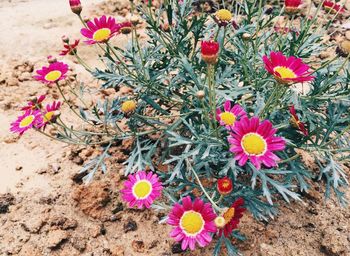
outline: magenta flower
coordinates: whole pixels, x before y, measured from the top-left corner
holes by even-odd
[[[54,101],[51,105],[49,104],[46,105],[46,108],[44,112],[43,113],[42,118],[42,122],[39,126],[39,127],[43,127],[45,128],[47,124],[51,123],[51,122],[55,121],[56,117],[57,117],[57,113],[61,106],[61,102],[59,101]]]
[[[87,38],[90,40],[85,41],[85,43],[90,44],[103,43],[108,42],[108,40],[120,31],[120,24],[117,24],[114,18],[112,17],[108,17],[108,19],[105,15],[97,19],[96,17],[93,22],[91,21],[87,22],[87,27],[89,28],[85,28],[81,29],[81,34]]]
[[[311,81],[316,77],[312,76],[310,71],[309,73],[309,66],[303,63],[301,59],[293,56],[289,57],[284,56],[281,52],[270,52],[270,60],[267,56],[263,56],[263,61],[265,65],[265,69],[271,74],[272,74],[279,83],[286,84],[300,82]]]
[[[26,106],[22,107],[21,110],[24,111],[31,110],[40,109],[41,105],[41,103],[45,100],[46,96],[47,95],[40,95],[40,96],[28,102]]]
[[[149,209],[151,205],[160,195],[163,188],[161,184],[157,175],[151,172],[147,173],[144,171],[139,171],[138,173],[128,175],[128,180],[124,182],[124,188],[125,189],[121,190],[123,200],[129,203],[130,208],[136,205],[140,210],[144,206]]]
[[[196,198],[192,204],[191,198],[188,196],[182,199],[182,205],[176,203],[169,214],[167,223],[175,228],[171,231],[170,236],[174,238],[178,242],[182,241],[181,249],[185,251],[188,247],[193,251],[197,242],[200,247],[204,247],[210,243],[212,239],[211,233],[215,233],[217,229],[214,223],[214,219],[216,218],[216,214],[214,212],[210,203],[204,203],[200,198]]]
[[[281,160],[272,152],[277,151],[285,150],[285,140],[281,137],[274,136],[276,132],[270,121],[266,120],[260,123],[258,116],[250,119],[244,116],[240,121],[235,123],[235,125],[232,129],[232,133],[228,140],[231,145],[230,150],[235,154],[235,158],[240,166],[244,166],[249,159],[257,169],[261,169],[261,162],[267,167],[272,167],[277,166],[277,161]]]
[[[218,122],[219,120],[220,124],[220,125],[224,126],[228,129],[231,129],[232,125],[233,127],[235,123],[239,119],[247,116],[245,111],[239,104],[235,104],[232,108],[231,103],[228,99],[224,104],[224,111],[222,111],[219,107],[216,111],[216,117]]]
[[[55,63],[51,63],[48,67],[41,67],[43,68],[35,72],[39,75],[34,76],[35,79],[44,83],[50,84],[66,78],[66,74],[68,71],[68,65],[63,63],[64,62],[53,62]]]
[[[42,124],[42,119],[41,115],[40,110],[28,110],[21,116],[19,116],[15,122],[11,123],[10,131],[14,133],[18,133],[21,135],[28,130],[34,127],[37,127],[41,122]]]

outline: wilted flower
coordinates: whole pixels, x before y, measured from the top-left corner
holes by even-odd
[[[231,193],[233,189],[233,186],[232,181],[229,177],[225,177],[217,180],[217,188],[218,192],[222,195],[227,195]]]
[[[78,15],[80,15],[82,11],[82,8],[80,0],[69,0],[69,2],[72,12]]]
[[[285,0],[285,12],[291,14],[297,13],[300,10],[299,7],[302,3],[302,0]]]
[[[222,224],[222,220],[218,223],[221,224],[221,228],[219,228],[219,235],[220,237],[223,233],[225,237],[227,237],[231,235],[233,230],[237,228],[241,218],[242,218],[243,214],[243,212],[247,209],[243,208],[244,202],[243,198],[238,198],[231,206],[231,207],[226,209],[222,214],[221,216],[224,220],[225,221],[223,227]]]
[[[210,41],[202,41],[201,44],[201,54],[203,61],[207,63],[208,64],[213,64],[217,63],[218,60],[219,50],[220,47],[218,42]]]
[[[309,66],[303,63],[301,59],[293,56],[289,57],[284,56],[281,52],[270,52],[270,60],[267,56],[263,56],[263,61],[265,65],[265,69],[271,74],[272,74],[279,83],[284,84],[309,81],[313,80],[314,78],[309,71]]]
[[[168,217],[167,224],[174,226],[174,228],[169,235],[174,238],[178,242],[182,241],[181,249],[185,251],[188,247],[193,251],[197,242],[200,247],[204,247],[210,243],[212,239],[211,233],[215,233],[217,229],[214,223],[214,219],[216,218],[216,214],[214,212],[210,203],[204,203],[202,199],[196,198],[192,204],[192,199],[188,196],[182,199],[182,205],[176,203],[173,207]]]
[[[82,28],[81,30],[81,34],[90,40],[85,41],[85,43],[89,44],[104,43],[106,42],[112,37],[120,31],[120,24],[117,24],[114,18],[113,17],[109,17],[107,18],[104,14],[102,17],[94,19],[94,22],[90,21],[87,22],[87,28]]]
[[[53,62],[55,63],[51,63],[48,67],[41,67],[43,68],[35,72],[39,75],[34,76],[35,79],[42,82],[50,84],[56,82],[65,78],[68,71],[68,65],[63,63],[64,62]]]
[[[134,207],[136,205],[140,209],[144,207],[149,208],[153,204],[154,200],[161,196],[161,192],[163,188],[161,184],[157,175],[150,172],[146,173],[145,171],[140,171],[134,174],[130,174],[128,177],[128,180],[124,182],[124,187],[121,191],[123,200],[124,200],[128,203],[130,207]]]
[[[126,21],[126,22],[119,23],[120,28],[120,32],[123,34],[128,34],[132,32],[133,26],[131,22],[130,21]]]
[[[69,40],[66,44],[65,42],[63,46],[65,49],[61,51],[59,55],[62,56],[64,56],[68,54],[73,55],[76,53],[77,49],[76,49],[79,44],[80,40],[74,40],[76,41],[72,44],[69,44]]]
[[[345,11],[345,9],[340,5],[334,2],[330,1],[324,1],[323,4],[323,8],[324,6],[325,10],[333,14],[338,13],[344,13]]]
[[[228,99],[224,104],[224,111],[222,111],[219,107],[216,111],[216,116],[217,120],[221,123],[219,124],[223,126],[230,130],[234,125],[236,121],[243,117],[247,116],[245,111],[239,104],[235,104],[232,108],[231,103]]]
[[[41,107],[41,103],[45,100],[46,96],[47,95],[40,95],[40,96],[33,99],[28,102],[26,106],[25,106],[20,109],[24,111],[31,110],[40,109]]]
[[[306,128],[305,124],[299,120],[299,118],[296,113],[296,111],[294,105],[293,105],[289,107],[289,110],[292,116],[290,121],[293,126],[298,129],[306,136],[308,136],[308,130]]]
[[[258,169],[261,169],[261,162],[267,167],[275,167],[280,159],[272,152],[277,151],[285,150],[285,140],[281,137],[274,136],[276,132],[270,121],[266,120],[260,123],[259,117],[253,117],[250,119],[244,116],[240,121],[236,122],[234,127],[232,129],[232,133],[228,140],[231,145],[230,150],[235,154],[235,158],[240,166],[245,165],[248,160]]]
[[[28,110],[21,116],[19,116],[15,122],[11,123],[11,126],[10,131],[14,133],[18,133],[21,135],[28,130],[34,127],[37,127],[41,122],[42,124],[42,119],[41,115],[40,110]]]
[[[122,112],[127,113],[125,114],[135,111],[135,110],[137,106],[136,102],[132,100],[128,100],[124,102],[123,101],[121,108]]]

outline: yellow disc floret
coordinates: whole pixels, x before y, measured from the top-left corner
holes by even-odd
[[[32,115],[30,115],[26,117],[20,122],[19,127],[21,128],[26,127],[30,125],[31,125],[34,120],[34,116]]]
[[[289,68],[283,66],[279,66],[274,68],[274,71],[280,75],[282,79],[286,79],[295,78],[298,76],[294,73],[294,71]]]
[[[57,70],[53,70],[55,71],[52,71],[46,74],[45,79],[46,80],[50,82],[52,82],[56,81],[61,77],[62,73],[59,71]]]
[[[145,180],[141,180],[136,183],[135,184],[133,187],[133,192],[134,196],[138,199],[143,199],[149,196],[149,195],[152,191],[152,186],[149,181]]]
[[[219,21],[226,22],[230,22],[232,19],[232,14],[229,10],[225,9],[221,9],[217,11],[215,17],[216,15],[216,17]]]
[[[186,234],[190,236],[194,236],[201,232],[204,226],[204,221],[201,214],[195,211],[191,210],[192,211],[186,211],[183,215],[180,220],[180,225],[182,229]]]
[[[129,101],[125,101],[122,105],[121,108],[122,112],[127,113],[129,113],[135,111],[136,107],[137,106],[135,101],[131,100],[127,100]]]
[[[220,115],[221,120],[226,124],[224,125],[232,125],[234,124],[236,120],[236,116],[233,113],[229,112],[225,112]]]
[[[107,28],[103,28],[98,30],[93,34],[93,39],[98,42],[106,41],[108,38],[109,40],[109,38],[111,34],[111,30]]]
[[[245,153],[249,155],[257,156],[262,155],[266,152],[267,146],[267,144],[264,138],[260,135],[256,133],[249,133],[245,135],[244,135],[241,141],[241,145]]]

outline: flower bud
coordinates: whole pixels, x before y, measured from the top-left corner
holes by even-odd
[[[243,33],[242,38],[244,40],[250,40],[252,37],[253,36],[249,33]]]
[[[69,2],[72,12],[78,15],[80,15],[82,11],[82,8],[80,0],[69,0]]]
[[[225,177],[224,178],[218,179],[217,184],[217,189],[221,195],[227,195],[231,193],[233,189],[233,186],[231,178]]]
[[[285,0],[285,12],[288,14],[294,14],[299,12],[300,11],[299,7],[302,3],[302,0]]]
[[[217,63],[219,54],[219,49],[220,47],[218,42],[210,41],[202,41],[201,46],[201,54],[203,61],[207,63],[208,64],[213,64]]]
[[[128,100],[124,102],[123,103],[121,107],[122,112],[126,113],[124,114],[130,113],[134,111],[135,111],[135,110],[137,106],[136,102],[132,100]]]
[[[215,218],[214,222],[217,228],[223,228],[225,226],[226,222],[225,218],[221,216],[219,216]]]
[[[202,90],[201,90],[196,93],[196,97],[200,100],[202,100],[205,96],[205,92]]]
[[[48,57],[47,55],[47,60],[49,64],[51,64],[57,62],[57,59],[54,57],[50,55]]]
[[[65,35],[64,34],[61,38],[63,42],[63,43],[67,43],[68,44],[69,42],[69,38]]]
[[[215,20],[219,25],[220,26],[225,26],[230,23],[233,17],[231,12],[229,10],[225,9],[221,9],[217,11],[215,15]]]

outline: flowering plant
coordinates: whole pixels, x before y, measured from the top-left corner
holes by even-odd
[[[138,19],[119,23],[112,17],[103,16],[87,22],[81,19],[81,1],[70,1],[73,11],[81,20],[84,27],[81,31],[85,43],[98,49],[103,68],[91,68],[78,53],[79,40],[72,44],[65,38],[63,55],[71,54],[95,78],[100,82],[101,90],[111,88],[118,92],[124,85],[133,93],[98,102],[88,109],[84,103],[84,95],[79,95],[84,106],[76,108],[68,100],[61,83],[69,69],[65,63],[56,61],[37,71],[36,79],[59,89],[63,101],[83,123],[82,129],[66,124],[55,111],[62,105],[55,103],[43,109],[36,100],[12,126],[11,130],[22,134],[31,128],[51,137],[42,129],[48,125],[56,126],[57,132],[55,139],[73,144],[86,145],[101,145],[103,153],[85,165],[82,172],[86,173],[85,181],[89,182],[98,170],[106,171],[105,158],[112,157],[108,152],[119,140],[132,139],[132,148],[123,173],[129,177],[120,193],[130,207],[152,207],[169,212],[167,223],[174,227],[170,235],[181,244],[183,250],[206,246],[214,241],[213,255],[219,255],[224,244],[230,255],[240,254],[231,242],[232,238],[243,239],[237,229],[241,217],[248,212],[260,220],[267,220],[277,214],[276,201],[283,199],[288,202],[301,200],[301,193],[307,193],[313,182],[325,183],[326,198],[333,192],[342,204],[347,203],[342,189],[348,184],[346,170],[349,161],[350,93],[349,51],[343,46],[341,56],[321,62],[314,57],[329,46],[322,39],[322,34],[332,23],[327,23],[321,31],[318,27],[318,18],[324,11],[321,5],[313,15],[297,15],[295,11],[286,13],[285,24],[277,24],[282,30],[276,30],[275,18],[284,12],[277,7],[267,11],[262,1],[244,1],[212,13],[194,9],[192,0],[166,1],[156,10],[150,2],[133,7],[147,25],[146,29],[147,39],[141,41],[137,31]],[[131,42],[121,47],[113,46],[113,39],[127,35]],[[303,160],[305,155],[311,155],[318,168],[310,169]],[[302,11],[299,1],[285,1],[286,5]],[[332,4],[332,10],[337,10],[332,16],[333,21],[344,8]]]

